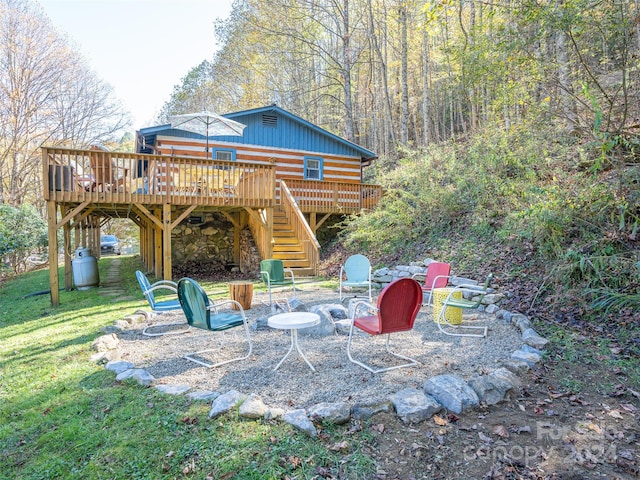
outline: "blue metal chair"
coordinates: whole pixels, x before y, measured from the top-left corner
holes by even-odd
[[[214,363],[203,361],[195,357],[200,356],[204,353],[216,351],[220,349],[205,349],[183,356],[188,360],[206,367],[211,368],[248,358],[252,351],[252,343],[247,319],[240,303],[233,300],[226,300],[216,303],[211,303],[206,293],[194,279],[184,278],[178,282],[178,299],[190,326],[201,329],[218,332],[240,326],[244,326],[248,349],[246,355]],[[233,313],[229,311],[219,311],[226,305],[233,305],[240,313]]]
[[[279,286],[292,285],[294,298],[296,297],[295,278],[292,270],[284,267],[283,261],[278,259],[267,259],[260,262],[261,277],[263,282],[267,284],[269,296],[269,305],[272,306],[272,287]],[[290,279],[285,279],[285,272],[289,273],[291,277]]]
[[[154,292],[160,290],[167,290],[177,295],[177,283],[167,280],[160,280],[152,285],[142,271],[137,270],[136,276],[143,293],[152,311],[156,313],[162,313],[170,311],[180,310],[181,306],[177,298],[159,301],[156,300]],[[148,326],[143,330],[142,334],[148,336],[159,336],[185,333],[191,327],[181,330],[151,333],[148,330],[152,328],[160,327],[164,327],[176,325],[183,325],[185,322],[176,322],[172,323],[168,323]]]
[[[368,288],[368,298],[370,303],[372,300],[371,264],[366,256],[360,254],[356,254],[349,257],[341,268],[339,282],[340,280],[340,299],[341,301],[347,296],[342,294],[344,287],[355,288]]]

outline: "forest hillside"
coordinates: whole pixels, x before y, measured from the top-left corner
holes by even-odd
[[[382,161],[375,166],[374,181],[384,186],[386,193],[380,208],[370,214],[350,219],[337,247],[327,249],[325,266],[341,264],[335,260],[346,252],[367,252],[379,266],[432,258],[451,263],[456,274],[481,279],[490,272],[494,272],[496,285],[511,294],[508,307],[542,321],[574,327],[616,330],[622,327],[627,328],[628,347],[636,354],[640,353],[640,253],[638,236],[640,193],[640,159],[636,137],[621,141],[605,156],[600,145],[565,135],[559,130],[537,125],[507,133],[488,129],[466,139],[416,151],[405,151],[398,161]]]

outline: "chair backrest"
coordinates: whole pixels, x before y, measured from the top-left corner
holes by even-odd
[[[424,287],[430,290],[434,288],[443,288],[447,286],[448,278],[451,268],[450,264],[442,262],[431,262],[427,267],[426,276],[425,278]]]
[[[207,294],[195,280],[188,278],[184,278],[178,281],[178,298],[188,323],[192,327],[208,330],[211,323],[210,319],[209,300]]]
[[[260,261],[260,270],[268,272],[271,283],[280,283],[284,282],[284,265],[282,260],[276,259],[268,259]],[[264,283],[268,283],[266,274],[262,274],[262,279]]]
[[[348,282],[365,282],[370,280],[369,275],[371,266],[368,258],[360,254],[356,254],[349,257],[344,264],[344,268]]]
[[[412,329],[417,315],[421,307],[422,301],[422,288],[418,282],[409,278],[402,278],[393,282],[383,289],[379,296],[377,305],[378,309],[379,326],[380,334],[385,334],[410,330]]]
[[[150,291],[151,285],[146,276],[143,272],[136,270],[136,276],[143,293],[151,308],[153,311],[155,308],[155,299],[154,295],[152,291]]]

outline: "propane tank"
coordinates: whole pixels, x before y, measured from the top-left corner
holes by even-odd
[[[99,285],[99,274],[96,257],[91,256],[89,248],[80,247],[75,252],[75,258],[72,262],[73,279],[77,290],[86,290]]]

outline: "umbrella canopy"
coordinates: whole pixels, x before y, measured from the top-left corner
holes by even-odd
[[[170,116],[171,128],[179,129],[203,135],[206,137],[206,150],[208,153],[208,140],[210,136],[224,136],[231,135],[236,136],[241,136],[246,125],[240,123],[226,118],[213,112],[202,112]]]

